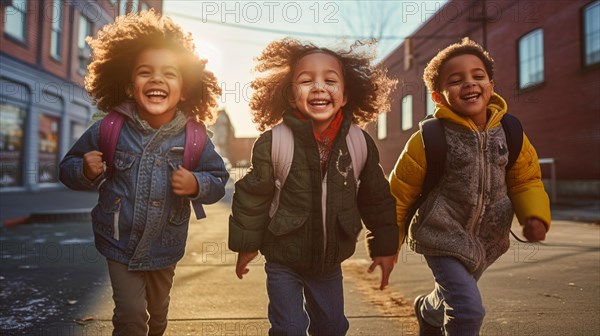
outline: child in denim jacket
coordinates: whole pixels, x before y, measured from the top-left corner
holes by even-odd
[[[113,319],[114,335],[162,335],[166,329],[168,309],[176,262],[183,258],[190,216],[190,200],[198,210],[201,204],[215,203],[224,196],[226,183],[229,177],[221,157],[217,154],[211,141],[207,140],[196,168],[190,171],[182,167],[186,122],[190,118],[205,122],[214,119],[213,112],[220,90],[213,74],[205,69],[206,60],[197,57],[191,35],[185,33],[169,18],[148,11],[117,18],[114,23],[104,27],[94,39],[87,39],[93,51],[93,60],[88,68],[86,87],[101,111],[115,111],[125,118],[116,147],[113,167],[106,167],[105,159],[99,149],[99,130],[101,122],[94,123],[72,147],[60,164],[60,180],[70,188],[77,190],[99,190],[99,200],[92,212],[95,246],[107,260],[115,305]]]

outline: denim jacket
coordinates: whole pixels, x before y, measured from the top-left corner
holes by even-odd
[[[189,201],[211,204],[220,200],[225,194],[225,185],[229,176],[222,159],[216,152],[213,144],[208,138],[199,165],[192,171],[198,183],[199,191],[195,197],[178,196],[172,191],[171,175],[178,166],[182,164],[186,117],[178,111],[174,119],[157,130],[153,129],[144,121],[139,118],[132,103],[127,102],[114,109],[126,116],[126,120],[120,132],[114,159],[114,168],[109,176],[102,174],[93,181],[86,178],[83,173],[83,154],[99,149],[98,141],[100,122],[94,123],[71,148],[60,164],[60,181],[73,190],[99,190],[99,201],[92,211],[92,219],[96,248],[107,258],[128,265],[130,270],[155,270],[173,265],[183,257],[184,253],[191,210]]]

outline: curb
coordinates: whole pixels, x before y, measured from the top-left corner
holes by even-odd
[[[28,216],[25,216],[8,219],[3,222],[3,226],[9,228],[24,224],[30,224],[35,223],[46,224],[66,222],[73,222],[90,221],[92,220],[91,213],[91,209],[74,209],[70,210],[56,210],[36,213],[32,213]]]

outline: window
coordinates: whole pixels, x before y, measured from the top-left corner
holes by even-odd
[[[131,10],[132,12],[136,12],[138,11],[139,1],[140,0],[132,0],[131,5]]]
[[[87,127],[83,124],[78,122],[73,121],[75,122],[71,122],[71,130],[70,135],[71,133],[71,139],[70,146],[73,146],[75,143],[81,136],[85,131]]]
[[[426,116],[429,115],[433,115],[433,114],[435,111],[436,105],[431,96],[431,92],[427,90],[426,91],[425,96],[426,112]]]
[[[63,15],[63,0],[54,0],[53,3],[52,17],[51,36],[51,41],[50,52],[52,57],[57,60],[61,60],[62,48],[62,37]]]
[[[13,0],[9,2],[9,5],[5,9],[4,28],[4,32],[11,37],[16,39],[22,42],[26,42],[26,31],[27,23],[26,19],[27,7],[27,0]]]
[[[0,188],[14,186],[21,186],[23,183],[22,179],[23,163],[24,136],[25,116],[25,108],[3,102],[0,106]]]
[[[544,70],[543,39],[543,33],[542,29],[537,29],[522,37],[519,42],[519,88],[522,89],[541,83],[544,79]]]
[[[127,14],[127,0],[119,0],[119,15],[123,15]]]
[[[83,16],[80,16],[79,21],[78,46],[79,56],[78,54],[79,62],[79,66],[78,71],[82,74],[86,73],[87,66],[89,62],[91,54],[90,48],[85,39],[88,36],[92,34],[92,24],[90,20]]]
[[[402,102],[402,129],[403,131],[411,129],[413,126],[413,110],[412,95],[407,95],[403,97]]]
[[[595,1],[584,9],[583,21],[584,23],[584,64],[587,66],[600,63],[600,1]]]
[[[140,6],[141,11],[145,11],[150,9],[149,5],[146,3],[142,2]]]
[[[57,117],[45,114],[40,114],[39,123],[39,167],[38,182],[57,182],[58,178],[58,162],[59,140],[59,129],[60,119]]]
[[[378,115],[377,130],[377,138],[380,140],[385,139],[387,136],[387,113],[382,113]]]

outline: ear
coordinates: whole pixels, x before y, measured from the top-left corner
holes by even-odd
[[[492,93],[494,93],[494,81],[492,80],[490,80],[490,82]]]
[[[131,99],[133,96],[133,84],[129,83],[131,84],[128,84],[125,90],[126,96]]]
[[[181,100],[182,102],[186,100],[186,97],[182,94],[180,98],[180,102]]]
[[[431,93],[431,97],[436,104],[443,104],[443,96],[438,92],[435,91]]]
[[[347,103],[347,96],[344,92],[343,100],[341,106],[342,107],[344,107]]]

